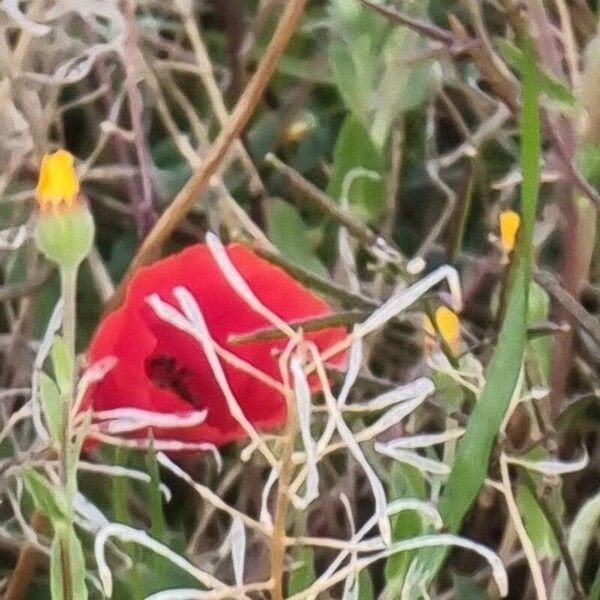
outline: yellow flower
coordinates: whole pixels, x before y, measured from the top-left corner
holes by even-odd
[[[503,250],[508,253],[512,251],[514,248],[516,240],[516,236],[520,226],[521,219],[519,214],[512,210],[508,210],[500,213],[500,240]]]
[[[445,306],[441,306],[436,309],[434,317],[436,326],[440,336],[448,347],[453,351],[457,351],[460,347],[461,336],[460,335],[460,321],[457,315],[451,310]],[[423,327],[428,337],[433,338],[437,337],[436,330],[428,316],[424,316]],[[429,346],[426,342],[426,348]]]
[[[50,208],[71,207],[76,201],[79,191],[79,182],[74,167],[74,158],[68,151],[60,149],[52,154],[46,154],[42,159],[35,195],[39,208],[43,211]]]
[[[458,316],[451,310],[445,306],[439,306],[435,313],[435,321],[440,334],[445,343],[453,350],[457,350],[460,344],[460,322]]]

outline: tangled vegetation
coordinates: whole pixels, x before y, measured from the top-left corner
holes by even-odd
[[[353,599],[600,599],[600,258],[596,227],[600,196],[600,4],[592,0],[60,0],[2,0],[0,11],[0,591],[5,600]]]

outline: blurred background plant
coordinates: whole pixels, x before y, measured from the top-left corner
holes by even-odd
[[[511,598],[600,598],[598,520],[600,516],[599,303],[596,214],[600,201],[600,45],[595,0],[416,0],[390,1],[332,0],[308,3],[290,41],[239,139],[229,144],[191,210],[177,217],[165,253],[204,239],[209,229],[227,240],[241,240],[337,305],[340,323],[366,325],[393,299],[392,313],[367,332],[356,380],[347,393],[345,422],[332,439],[343,449],[319,460],[320,493],[307,508],[288,511],[288,535],[351,541],[376,512],[372,483],[347,443],[357,440],[388,501],[418,500],[436,507],[447,530],[496,551],[508,570]],[[202,170],[252,80],[286,7],[296,1],[175,0],[3,1],[0,5],[0,250],[2,257],[0,364],[0,577],[6,587],[24,551],[31,555],[28,590],[13,598],[49,598],[49,532],[35,522],[32,497],[22,480],[26,464],[52,482],[52,457],[36,420],[36,386],[57,322],[54,312],[60,293],[59,272],[35,250],[32,201],[41,156],[61,146],[74,154],[80,182],[96,221],[96,242],[80,271],[77,292],[77,350],[82,353],[139,246],[191,176]],[[192,565],[229,585],[211,595],[162,595],[154,598],[219,598],[268,577],[268,546],[198,489],[212,491],[238,513],[260,520],[261,506],[273,509],[271,497],[261,501],[271,470],[262,456],[238,444],[223,448],[221,470],[209,454],[172,459],[119,448],[95,449],[79,464],[78,534],[82,543],[90,597],[103,597],[108,571],[95,561],[94,544],[120,536],[126,543],[109,544],[115,598],[136,599],[170,588],[203,588]],[[318,544],[294,547],[285,554],[285,596],[334,598],[482,598],[498,596],[487,564],[471,552],[405,551],[362,564],[351,544],[333,572],[336,551]],[[361,410],[373,397],[429,377],[436,390],[403,420],[380,423],[381,413]],[[416,508],[391,515],[391,538],[396,544],[429,534],[432,525]],[[439,265],[455,266],[463,289],[461,307],[441,283]],[[313,399],[312,435],[319,440],[332,410],[318,393]],[[521,216],[517,248],[506,247],[501,215],[512,209]],[[332,586],[321,585],[338,568],[348,573]],[[330,373],[336,397],[347,373]],[[178,555],[188,558],[176,569],[166,565]],[[458,321],[439,311],[461,308]],[[146,533],[163,544],[149,551]],[[385,553],[385,535],[371,551]],[[280,437],[268,441],[280,457]],[[176,499],[167,503],[161,479]],[[260,586],[248,596],[265,597]]]

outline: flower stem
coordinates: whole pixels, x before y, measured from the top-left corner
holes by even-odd
[[[297,424],[297,417],[295,407],[292,400],[288,398],[288,413],[286,427],[284,433],[284,445],[278,482],[273,531],[271,539],[271,578],[273,585],[271,596],[272,600],[283,600],[284,596],[283,587],[283,580],[285,556],[286,519],[289,500],[288,492],[293,472],[293,464],[292,460]]]
[[[76,296],[77,276],[78,268],[64,268],[60,268],[62,291],[64,302],[63,334],[65,342],[73,358],[75,357],[75,340],[76,308]]]
[[[73,501],[75,493],[71,471],[73,467],[71,463],[71,411],[75,387],[75,367],[71,374],[70,388],[64,395],[62,399],[63,405],[63,437],[60,450],[61,482],[69,501],[67,520],[67,528],[73,528]],[[64,311],[62,333],[67,348],[72,359],[72,364],[75,365],[76,314],[76,292],[78,267],[70,268],[60,267],[62,291],[64,301]],[[71,559],[68,541],[62,538],[61,545],[64,600],[73,600],[71,569]]]

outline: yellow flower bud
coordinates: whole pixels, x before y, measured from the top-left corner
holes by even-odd
[[[449,348],[456,351],[459,347],[461,338],[460,333],[460,321],[457,315],[451,310],[445,306],[439,306],[435,313],[435,321],[440,335]]]
[[[510,210],[500,213],[500,240],[503,250],[508,253],[514,249],[516,240],[516,236],[520,226],[521,220],[520,215],[514,211]]]
[[[42,160],[35,196],[40,210],[46,210],[51,208],[70,207],[76,202],[79,191],[79,182],[74,167],[74,157],[64,149],[60,149],[52,154],[45,154]]]
[[[42,160],[37,188],[35,194],[39,210],[35,233],[35,237],[38,248],[52,261],[58,264],[62,269],[75,269],[88,254],[92,246],[94,235],[94,224],[93,219],[85,203],[78,201],[79,184],[74,167],[73,155],[64,150],[59,150],[52,154],[45,155]]]
[[[435,321],[435,327],[428,316],[424,314],[423,321],[423,328],[426,334],[425,343],[425,347],[426,351],[432,351],[435,347],[435,342],[431,343],[439,335],[445,343],[451,350],[455,351],[459,350],[461,341],[460,328],[460,322],[458,316],[451,310],[445,306],[441,306],[436,309],[434,317]]]

